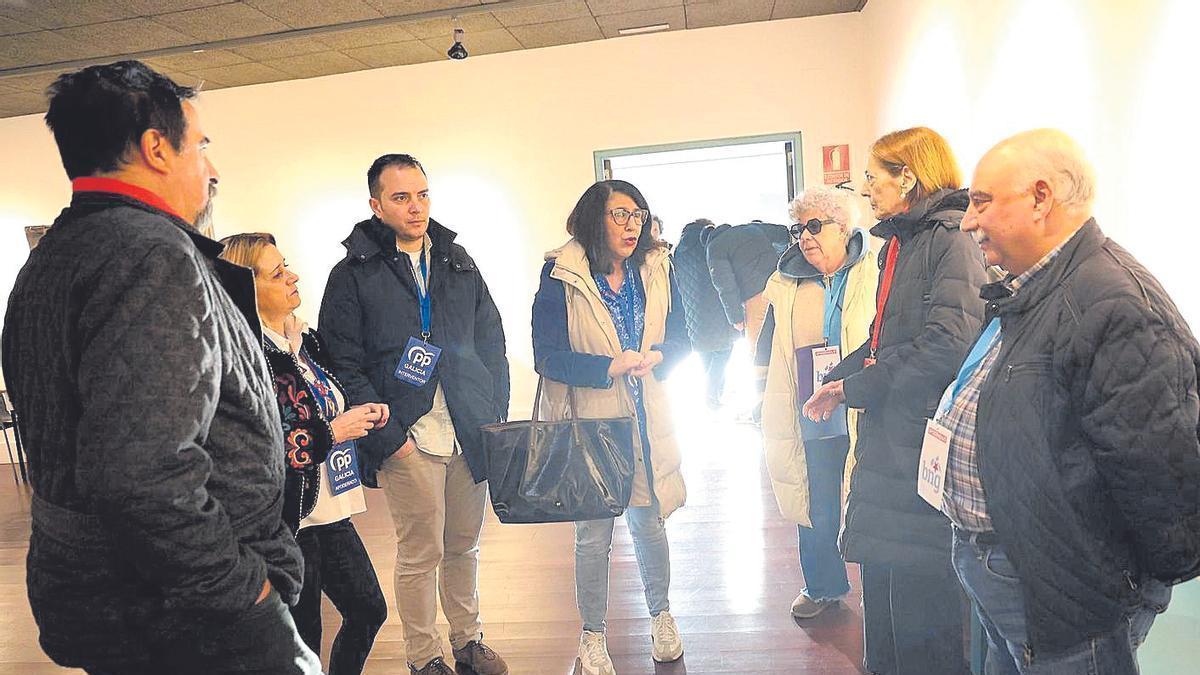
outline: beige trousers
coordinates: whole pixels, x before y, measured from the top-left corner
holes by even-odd
[[[456,650],[482,637],[479,616],[478,576],[479,540],[486,500],[486,483],[475,483],[463,456],[438,457],[416,451],[398,460],[394,455],[383,463],[377,478],[387,497],[397,537],[397,555],[395,571],[395,595],[404,633],[408,661],[419,669],[438,656],[443,656],[440,636],[435,627],[438,595],[450,628],[450,643]]]

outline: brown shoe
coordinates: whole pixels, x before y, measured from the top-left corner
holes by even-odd
[[[508,675],[509,671],[506,663],[496,652],[479,640],[475,640],[470,642],[461,649],[452,650],[453,656],[456,662],[456,666],[461,665],[469,668],[478,675]]]
[[[410,671],[411,675],[455,675],[455,671],[446,664],[443,658],[439,656],[430,661],[423,667],[419,669],[414,665],[410,664]]]

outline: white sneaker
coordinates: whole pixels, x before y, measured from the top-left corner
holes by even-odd
[[[651,619],[651,630],[653,645],[653,659],[658,662],[671,662],[679,659],[683,653],[683,647],[680,633],[674,619],[668,611],[663,611]]]
[[[581,675],[616,675],[615,670],[607,649],[605,633],[593,632],[584,630],[581,635],[579,649],[579,661],[581,665]]]

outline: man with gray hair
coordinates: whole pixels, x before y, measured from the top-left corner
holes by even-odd
[[[950,385],[927,432],[921,467],[936,472],[940,450],[946,474],[930,497],[954,524],[954,565],[965,590],[973,600],[989,641],[988,673],[1137,673],[1135,651],[1170,598],[1169,585],[1200,575],[1200,454],[1197,379],[1200,348],[1180,313],[1156,279],[1125,250],[1104,235],[1092,216],[1094,177],[1077,144],[1059,130],[1041,129],[1015,135],[989,150],[977,165],[962,229],[973,234],[990,264],[1002,266],[1008,277],[981,289],[987,308],[986,327]]]

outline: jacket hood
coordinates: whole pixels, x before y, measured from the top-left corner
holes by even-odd
[[[908,211],[883,220],[870,230],[871,234],[882,239],[889,239],[893,236],[898,236],[903,240],[910,238],[918,232],[939,225],[957,229],[969,205],[968,191],[964,189],[953,190],[947,188],[936,191],[914,206]]]
[[[546,252],[544,256],[544,261],[554,261],[556,267],[568,270],[584,278],[590,279],[592,275],[589,262],[584,248],[576,239],[572,238],[559,247]],[[647,252],[643,267],[663,266],[669,259],[667,251],[662,248],[653,248]]]
[[[348,237],[341,242],[347,251],[347,256],[363,261],[377,254],[395,251],[395,236],[392,229],[373,215],[370,219],[364,220],[356,224]],[[431,241],[431,251],[441,251],[449,246],[458,234],[430,218],[427,233]]]
[[[790,246],[779,260],[778,270],[782,277],[794,279],[814,279],[826,276],[807,260],[798,243]],[[847,241],[847,257],[839,271],[851,268],[870,254],[866,238],[868,233],[860,228],[854,228]]]
[[[732,228],[732,225],[728,224],[723,224],[718,226],[708,228],[701,233],[701,241],[706,247],[715,238],[719,235],[724,233]]]

